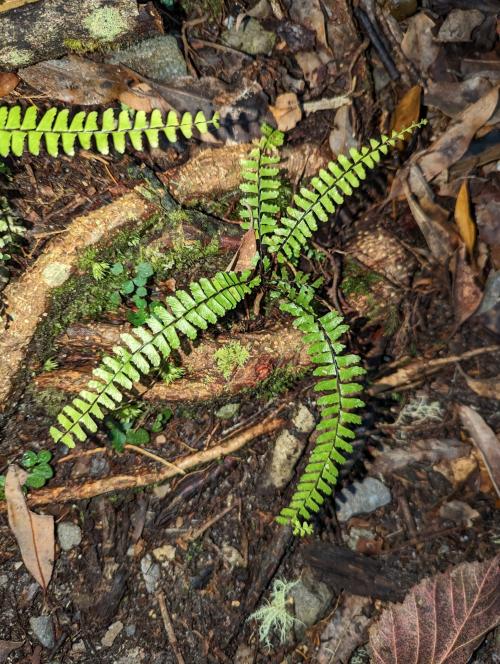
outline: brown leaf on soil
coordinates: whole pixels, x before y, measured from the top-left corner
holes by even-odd
[[[0,643],[0,664],[6,661],[11,652],[19,648],[23,645],[24,641],[6,641],[2,640]]]
[[[241,240],[240,246],[233,260],[228,268],[228,271],[232,269],[237,272],[241,272],[251,268],[253,265],[253,260],[257,252],[257,246],[254,228],[251,228],[246,231]],[[231,266],[235,260],[234,268]]]
[[[459,411],[462,423],[467,430],[485,463],[487,469],[498,495],[500,496],[500,442],[493,431],[484,420],[479,413],[467,406],[461,404]]]
[[[370,472],[374,475],[381,474],[386,476],[391,473],[412,463],[424,463],[434,464],[443,460],[452,460],[464,457],[469,454],[470,448],[457,440],[451,439],[442,439],[431,438],[413,441],[410,445],[406,445],[402,448],[384,449],[382,451],[374,450],[375,461],[370,467]]]
[[[457,365],[468,386],[471,390],[480,396],[500,401],[500,377],[485,379],[475,379],[470,377],[470,376],[460,369],[460,365]]]
[[[434,577],[425,579],[410,591],[402,604],[395,605],[383,611],[380,620],[371,627],[369,643],[374,664],[395,664],[399,662],[410,662],[420,664],[465,664],[488,632],[498,624],[500,613],[500,573],[499,569],[500,555],[483,563],[464,563]]]
[[[465,245],[462,245],[455,254],[453,265],[453,299],[456,322],[458,326],[462,325],[469,317],[473,315],[480,305],[483,293],[476,283],[476,271],[467,260]]]
[[[467,182],[465,179],[460,188],[456,201],[454,216],[461,237],[467,249],[469,256],[472,256],[476,240],[476,226],[471,213],[470,197]]]
[[[329,48],[327,39],[324,14],[319,0],[292,0],[291,6],[289,12],[291,19],[303,25],[310,30],[315,32],[318,43],[327,48]]]
[[[437,57],[441,48],[435,42],[434,36],[432,32],[435,26],[433,19],[423,12],[420,12],[408,20],[408,29],[403,38],[401,44],[401,48],[405,56],[414,63],[417,68],[424,76]]]
[[[415,85],[407,91],[398,104],[394,112],[391,130],[400,131],[409,126],[413,123],[418,121],[420,117],[420,110],[422,89],[420,85]],[[400,144],[402,147],[403,143],[401,140]]]
[[[269,107],[277,123],[277,128],[281,131],[288,131],[294,128],[301,119],[302,117],[302,113],[296,93],[291,92],[278,95],[275,105]]]
[[[0,97],[3,97],[7,95],[16,88],[20,80],[16,74],[8,72],[0,72]]]
[[[327,624],[319,639],[321,643],[317,661],[318,664],[338,664],[342,662],[348,662],[354,650],[366,641],[366,631],[372,619],[369,615],[373,600],[355,595],[348,594],[343,596],[341,603]]]
[[[22,487],[27,476],[26,472],[15,465],[11,465],[7,472],[5,484],[5,492],[8,514],[8,519],[10,527],[17,540],[25,566],[42,588],[46,592],[53,570],[55,550],[54,527],[54,520],[53,516],[37,514],[28,509]]]
[[[0,4],[0,13],[9,11],[18,7],[31,3],[35,2],[39,2],[41,0],[3,0]]]

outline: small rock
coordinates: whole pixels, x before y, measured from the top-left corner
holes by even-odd
[[[307,572],[302,579],[293,587],[290,593],[294,601],[294,605],[295,617],[301,622],[295,624],[295,630],[298,638],[301,639],[304,635],[306,628],[310,627],[315,624],[322,616],[327,609],[331,601],[333,594],[325,584],[312,578]]]
[[[160,434],[155,437],[155,443],[161,445],[165,444],[167,441],[167,439],[165,435],[164,434]]]
[[[109,463],[105,456],[100,454],[97,454],[92,457],[89,473],[93,477],[100,477],[108,474],[110,468]]]
[[[139,647],[135,647],[128,651],[129,652],[118,660],[116,660],[116,664],[141,664],[145,657],[145,653],[143,649]]]
[[[9,582],[8,576],[4,574],[0,575],[0,587],[2,587],[6,586]]]
[[[153,550],[153,555],[155,559],[159,562],[165,562],[174,560],[176,553],[176,547],[169,544],[167,544]]]
[[[359,540],[375,540],[375,535],[370,529],[353,527],[349,529],[349,533],[347,541],[347,545],[351,550],[356,551]]]
[[[140,564],[143,577],[146,585],[146,589],[148,593],[154,593],[156,589],[160,579],[161,573],[160,566],[156,563],[154,563],[150,554],[146,554],[142,559]]]
[[[315,421],[313,416],[306,406],[300,404],[295,414],[292,419],[292,423],[297,430],[302,433],[307,433],[313,430],[315,426]]]
[[[222,544],[222,553],[224,557],[231,567],[246,567],[245,562],[243,557],[239,551],[234,547],[226,543]]]
[[[301,440],[293,435],[287,430],[283,430],[277,437],[274,448],[270,467],[266,483],[280,489],[284,487],[291,479],[294,471],[294,467],[306,444],[306,440]]]
[[[55,644],[54,631],[52,618],[49,614],[36,617],[30,617],[30,626],[34,635],[41,645],[48,649],[52,649]]]
[[[80,640],[76,641],[72,644],[71,651],[72,654],[77,655],[84,654],[86,651],[86,647],[84,641],[80,639]]]
[[[167,83],[173,80],[187,75],[186,63],[178,46],[176,38],[170,35],[159,35],[142,41],[126,49],[114,52],[107,60],[114,64],[121,63],[148,78]]]
[[[125,634],[129,637],[134,636],[136,632],[137,628],[135,624],[130,624],[125,626]]]
[[[240,408],[240,403],[228,403],[223,406],[215,412],[215,416],[221,419],[230,419],[235,416],[238,412]]]
[[[244,21],[239,25],[238,31],[235,26],[223,34],[222,39],[227,45],[250,55],[265,54],[269,54],[272,50],[276,40],[275,33],[265,30],[257,20],[253,18],[249,18],[246,22]]]
[[[169,492],[171,490],[170,483],[167,482],[167,483],[156,486],[153,488],[153,492],[154,496],[160,499],[160,500],[164,498]]]
[[[117,621],[110,625],[105,634],[101,639],[101,643],[104,648],[108,648],[112,646],[115,640],[122,630],[124,626],[121,621]]]
[[[247,644],[241,643],[238,648],[235,654],[235,664],[253,664],[255,660],[255,653]]]
[[[480,516],[479,512],[471,507],[469,504],[459,500],[451,500],[441,506],[439,510],[439,514],[441,518],[460,524],[464,524],[468,527],[472,527],[474,521],[481,517]]]
[[[71,266],[63,263],[54,262],[45,267],[42,273],[42,278],[49,287],[54,288],[62,285],[69,277],[71,273]]]
[[[466,42],[471,40],[471,32],[482,23],[484,19],[483,15],[479,10],[473,9],[469,10],[453,9],[447,16],[439,31],[437,39],[441,42]]]
[[[392,499],[389,489],[380,481],[375,478],[367,477],[361,482],[356,482],[342,490],[341,494],[345,501],[336,500],[337,512],[337,517],[340,522],[346,522],[353,516],[360,514],[365,514],[370,513],[381,507],[390,503]]]
[[[57,528],[57,536],[61,549],[65,551],[69,551],[73,548],[77,547],[81,543],[82,537],[82,532],[79,526],[70,522],[60,522]]]

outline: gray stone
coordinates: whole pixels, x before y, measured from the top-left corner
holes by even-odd
[[[238,412],[240,408],[240,403],[229,403],[224,405],[215,412],[215,416],[221,419],[230,419],[235,416]]]
[[[55,644],[54,629],[51,615],[44,615],[36,617],[30,617],[30,628],[34,635],[41,645],[48,649],[53,648]]]
[[[136,632],[137,628],[135,624],[129,624],[125,626],[125,634],[129,637],[134,636]]]
[[[276,40],[274,32],[266,31],[256,19],[251,18],[239,24],[239,30],[236,29],[236,25],[232,28],[223,33],[222,39],[228,46],[252,55],[263,54],[269,54],[272,50]]]
[[[121,621],[116,621],[109,626],[105,634],[101,639],[101,643],[103,647],[108,648],[112,646],[115,640],[120,633],[123,629],[124,625]]]
[[[337,517],[340,522],[346,522],[353,516],[360,514],[365,514],[370,513],[381,507],[390,503],[392,499],[389,489],[380,481],[372,477],[368,477],[360,482],[355,482],[341,492],[343,498],[345,498],[345,502],[336,499]]]
[[[70,522],[61,522],[57,528],[57,535],[61,550],[68,551],[76,547],[81,543],[82,537],[82,532],[79,526]]]
[[[240,552],[236,548],[232,546],[227,543],[223,543],[222,548],[222,553],[224,557],[229,564],[232,568],[236,567],[240,567],[242,568],[246,566],[244,559]]]
[[[148,78],[167,83],[187,75],[186,63],[178,46],[175,37],[168,35],[160,35],[145,40],[126,49],[116,51],[108,58],[109,62],[116,64],[120,63]]]
[[[294,467],[306,444],[306,440],[301,440],[292,434],[287,430],[283,430],[277,437],[273,451],[271,463],[266,482],[267,485],[271,485],[279,489],[283,488],[291,480],[294,471]]]
[[[140,647],[134,647],[125,655],[116,661],[116,664],[141,664],[145,657],[145,651]]]
[[[307,407],[302,404],[300,404],[295,414],[292,419],[292,423],[297,430],[302,433],[308,433],[314,429],[315,425],[315,420],[312,414]]]
[[[148,593],[154,593],[158,585],[161,575],[160,566],[156,563],[154,563],[150,554],[146,554],[142,559],[140,564],[143,577],[146,585],[146,589]]]
[[[306,629],[315,624],[323,615],[329,606],[333,596],[333,592],[323,583],[314,579],[311,575],[306,572],[293,588],[290,593],[293,599],[295,616],[299,622],[295,624],[295,631],[299,639],[303,638]]]
[[[441,42],[466,42],[471,40],[471,32],[482,23],[484,19],[483,14],[478,10],[474,9],[468,10],[454,9],[448,14],[439,31],[437,40]]]
[[[89,473],[92,477],[101,477],[108,474],[110,466],[108,461],[105,456],[100,454],[97,454],[92,457]]]

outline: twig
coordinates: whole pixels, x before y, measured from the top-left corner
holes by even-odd
[[[171,619],[167,609],[164,593],[161,591],[157,591],[156,595],[165,629],[171,646],[174,653],[179,664],[185,664],[185,661],[180,651]]]
[[[31,506],[45,505],[56,502],[67,502],[86,499],[99,495],[116,491],[142,487],[164,481],[196,467],[222,458],[235,452],[251,441],[258,437],[275,432],[283,426],[284,420],[272,417],[242,431],[210,448],[176,460],[174,467],[165,467],[159,470],[145,472],[144,469],[139,469],[137,475],[119,475],[92,481],[82,484],[69,486],[67,485],[39,490],[35,493],[29,495],[28,501]],[[5,510],[6,506],[4,500],[0,505],[0,511]]]
[[[234,504],[229,506],[224,509],[217,515],[207,520],[203,525],[198,528],[187,533],[182,536],[179,543],[187,544],[196,540],[202,535],[210,528],[221,519],[230,511],[239,505],[236,501]]]
[[[185,475],[187,472],[180,468],[173,463],[147,450],[135,445],[131,444],[125,444],[124,448],[135,452],[136,453],[141,454],[149,458],[154,460],[163,465],[176,470],[180,474]]]
[[[368,37],[387,72],[392,80],[397,80],[400,78],[400,74],[384,42],[377,25],[373,22],[365,11],[359,8],[355,10],[355,14],[361,25],[361,26]]]

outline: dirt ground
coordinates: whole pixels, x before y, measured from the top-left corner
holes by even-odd
[[[149,150],[101,155],[89,149],[55,159],[46,154],[7,157],[0,191],[26,230],[4,283],[6,325],[2,353],[19,353],[20,361],[9,373],[0,422],[0,473],[21,460],[26,450],[51,450],[54,475],[43,487],[30,489],[27,500],[34,511],[53,516],[57,534],[54,568],[46,594],[26,569],[7,518],[6,501],[0,502],[0,662],[69,664],[344,663],[377,662],[368,649],[368,632],[389,602],[400,602],[418,581],[461,564],[494,559],[500,543],[498,449],[485,448],[485,437],[500,431],[500,205],[499,6],[493,1],[428,0],[423,2],[280,1],[258,2],[206,1],[140,3],[151,19],[143,39],[163,33],[176,37],[181,64],[193,78],[164,83],[141,71],[141,89],[128,72],[109,73],[101,48],[72,55],[93,64],[94,79],[81,61],[66,79],[33,70],[3,95],[0,104],[102,108],[124,104],[185,103],[179,90],[190,89],[185,111],[201,101],[223,108],[227,120],[214,142],[186,141]],[[338,153],[426,116],[428,124],[372,171],[365,185],[321,227],[300,269],[322,279],[321,306],[339,308],[351,326],[347,342],[367,368],[362,424],[356,429],[355,453],[342,470],[337,492],[314,520],[314,535],[299,539],[274,519],[288,502],[314,443],[318,413],[311,368],[286,315],[270,305],[258,310],[250,300],[178,356],[187,368],[177,381],[145,381],[125,402],[121,422],[148,434],[140,447],[121,448],[114,419],[73,451],[51,441],[49,430],[57,413],[141,308],[128,297],[110,306],[111,271],[96,279],[96,263],[121,264],[128,270],[147,260],[155,267],[146,289],[154,300],[228,265],[240,244],[238,164],[264,120],[286,131],[284,190],[290,194]],[[101,240],[75,248],[70,280],[53,288],[23,293],[22,280],[56,249],[71,255],[69,229],[78,217],[84,222],[103,209]],[[274,580],[296,581],[287,606],[297,619],[283,643],[274,634],[269,649],[259,640],[258,623],[248,617],[269,599]],[[8,334],[19,321],[9,317],[11,292],[26,296],[26,309],[41,307],[19,348]],[[499,627],[485,632],[469,662],[500,662]],[[250,353],[224,372],[216,354],[235,341]],[[132,192],[141,211],[130,221],[122,204]],[[175,466],[198,453],[199,461],[180,476]],[[467,407],[480,415],[481,424],[468,425]],[[105,88],[116,94],[101,104],[95,96]]]

